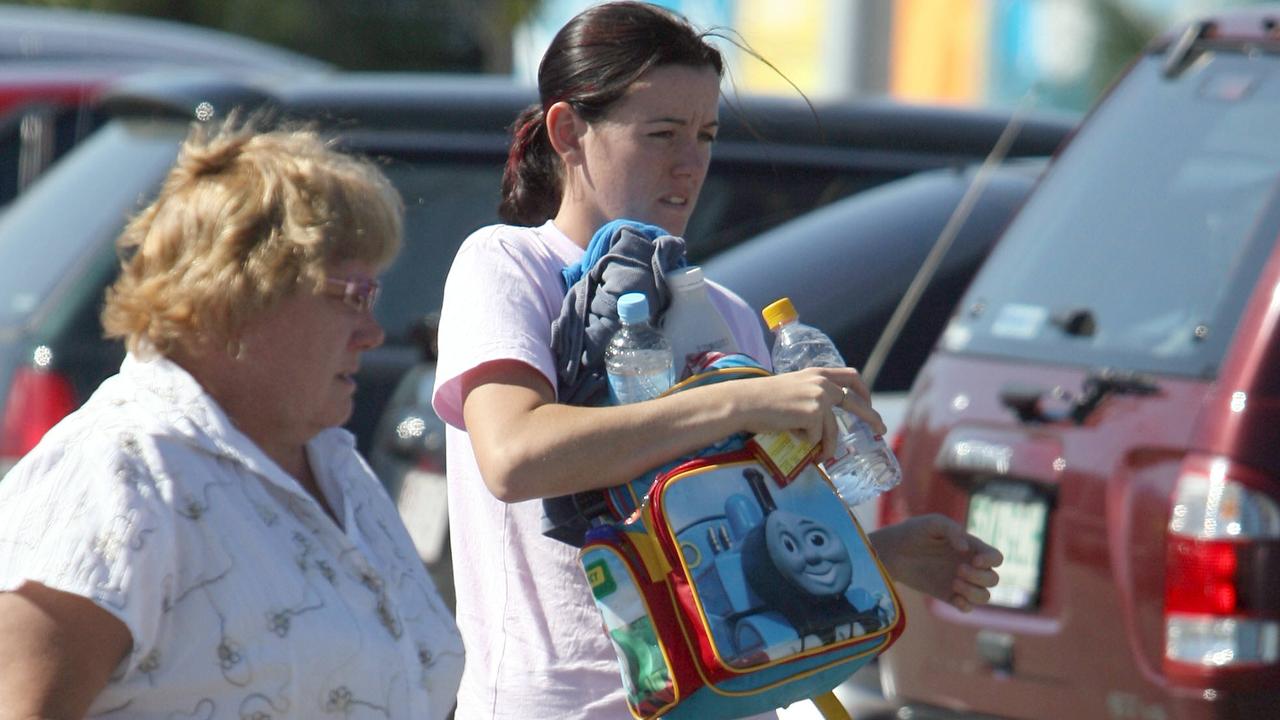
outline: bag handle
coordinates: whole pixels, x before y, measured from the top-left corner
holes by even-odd
[[[828,691],[811,699],[811,701],[819,711],[825,720],[851,720],[851,717],[836,696],[833,691]]]

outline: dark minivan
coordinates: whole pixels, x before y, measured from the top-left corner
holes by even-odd
[[[1004,551],[1006,559],[992,605],[967,614],[904,592],[911,629],[883,659],[885,688],[916,719],[971,713],[1011,718],[1107,718],[1118,720],[1280,717],[1280,141],[1280,7],[1241,10],[1196,23],[1151,45],[1103,99],[1058,157],[976,276],[914,385],[897,449],[907,478],[883,506],[883,521],[929,512],[946,512]]]

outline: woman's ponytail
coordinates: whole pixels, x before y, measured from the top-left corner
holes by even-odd
[[[502,197],[499,207],[499,215],[504,223],[531,226],[540,225],[555,215],[559,207],[562,192],[558,158],[551,146],[547,131],[544,112],[541,104],[536,103],[522,110],[512,127],[512,140],[502,180]]]

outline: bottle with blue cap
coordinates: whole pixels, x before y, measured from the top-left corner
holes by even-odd
[[[634,292],[624,294],[619,298],[617,306],[621,326],[606,347],[604,358],[611,398],[615,404],[625,404],[644,401],[658,396],[670,388],[674,381],[672,348],[663,334],[651,325],[648,299],[643,293]]]

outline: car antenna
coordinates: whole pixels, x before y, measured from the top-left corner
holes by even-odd
[[[1003,161],[1021,129],[1025,116],[1036,103],[1036,85],[1027,90],[1017,105],[993,147],[982,163],[894,311],[872,350],[861,372],[862,378],[868,388],[872,388],[889,352],[944,258],[988,183],[991,172]]]

